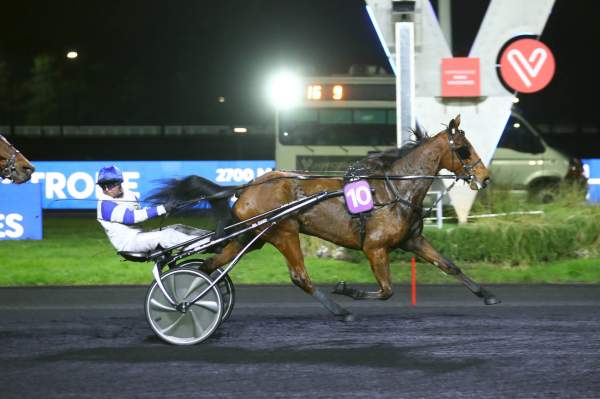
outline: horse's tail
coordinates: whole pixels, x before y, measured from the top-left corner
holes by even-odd
[[[171,203],[179,209],[184,209],[193,207],[199,202],[206,199],[210,204],[214,214],[218,221],[217,232],[217,237],[222,236],[223,229],[230,221],[235,220],[228,203],[229,199],[238,192],[239,187],[233,187],[221,186],[206,179],[200,176],[191,175],[181,179],[171,179],[163,180],[160,188],[154,191],[145,200],[157,204]]]

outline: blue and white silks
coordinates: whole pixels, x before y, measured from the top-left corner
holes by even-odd
[[[127,225],[131,225],[145,221],[166,213],[165,207],[161,205],[156,207],[140,208],[138,200],[133,194],[132,199],[129,200],[131,207],[124,201],[118,201],[121,199],[114,199],[103,194],[103,195],[109,199],[102,199],[99,204],[98,209],[98,218],[105,221],[121,223]]]
[[[146,252],[154,250],[158,247],[167,248],[189,241],[197,237],[196,235],[188,234],[178,229],[178,225],[169,226],[161,230],[145,232],[135,224],[165,214],[167,209],[162,205],[155,207],[141,208],[137,197],[132,192],[124,191],[122,198],[113,198],[104,194],[100,194],[97,209],[97,219],[104,229],[110,241],[117,251],[140,252]],[[210,241],[209,236],[186,247],[193,248],[204,244]],[[204,235],[207,231],[196,229],[199,235]]]

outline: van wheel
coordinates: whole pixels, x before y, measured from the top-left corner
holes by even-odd
[[[557,199],[559,192],[559,182],[551,180],[545,180],[532,183],[529,190],[529,200],[532,202],[547,204],[553,202]]]

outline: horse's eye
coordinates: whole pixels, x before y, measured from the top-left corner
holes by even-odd
[[[464,160],[469,159],[470,157],[470,149],[466,146],[462,146],[457,149],[457,153],[460,158]]]

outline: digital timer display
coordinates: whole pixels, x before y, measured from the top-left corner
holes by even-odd
[[[395,101],[395,84],[331,84],[311,83],[306,85],[305,90],[305,99],[308,101]]]

